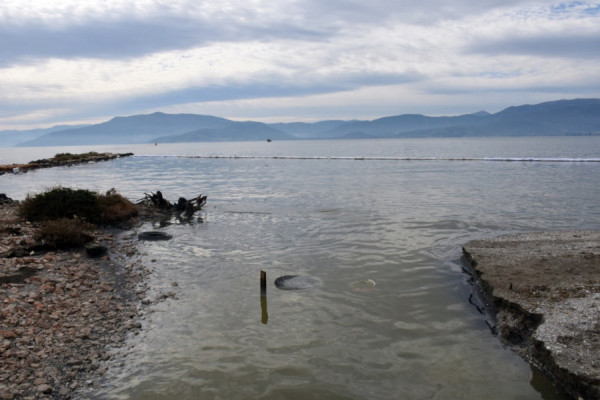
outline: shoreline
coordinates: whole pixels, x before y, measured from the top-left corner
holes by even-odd
[[[45,168],[49,168],[61,166],[70,166],[78,164],[112,160],[117,158],[133,156],[133,153],[104,153],[88,152],[90,153],[78,154],[74,154],[66,153],[58,154],[51,158],[32,161],[22,164],[10,164],[0,165],[0,175],[7,173],[24,173],[30,170]]]
[[[561,231],[505,235],[490,239],[471,241],[463,246],[463,252],[477,285],[483,293],[487,304],[486,312],[494,321],[493,330],[497,330],[502,342],[545,373],[571,398],[587,400],[600,398],[600,318],[600,231]]]
[[[141,262],[134,257],[137,252],[133,234],[125,238],[127,231],[97,230],[93,241],[108,248],[107,254],[96,258],[89,257],[83,248],[61,251],[36,252],[31,250],[36,244],[32,236],[36,225],[24,221],[16,215],[17,203],[0,204],[0,257],[2,264],[0,271],[0,399],[26,398],[37,399],[47,398],[70,399],[79,391],[93,389],[107,369],[105,363],[113,357],[114,350],[123,346],[127,337],[141,329],[141,298],[145,295],[142,286],[147,272]],[[139,219],[133,226],[140,225]]]

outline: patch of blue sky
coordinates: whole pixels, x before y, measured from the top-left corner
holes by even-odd
[[[478,74],[476,74],[476,76],[493,79],[504,79],[518,77],[524,75],[524,73],[520,70],[514,70],[512,71],[483,71]]]
[[[596,3],[582,2],[577,1],[575,2],[570,2],[560,3],[555,5],[550,8],[551,16],[561,18],[568,17],[583,17],[596,16],[600,15],[600,3]]]

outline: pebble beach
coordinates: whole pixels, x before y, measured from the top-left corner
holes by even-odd
[[[36,243],[33,237],[34,224],[21,220],[17,214],[17,204],[0,204],[0,399],[64,399],[79,398],[75,393],[93,390],[106,370],[105,364],[124,343],[127,335],[133,335],[141,328],[138,305],[145,292],[141,288],[145,272],[140,262],[136,260],[135,244],[130,235],[130,240],[119,237],[120,233],[96,232],[95,242],[102,243],[109,251],[99,258],[90,258],[84,249],[50,252],[26,251]]]

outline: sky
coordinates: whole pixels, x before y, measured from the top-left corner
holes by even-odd
[[[238,120],[271,122],[312,121],[332,119],[369,119],[411,113],[430,115],[456,115],[480,111],[497,112],[509,106],[564,99],[600,97],[600,2],[562,2],[514,0],[214,0],[1,0],[0,5],[0,130],[48,127],[59,124],[97,123],[119,116],[156,112],[205,114]]]

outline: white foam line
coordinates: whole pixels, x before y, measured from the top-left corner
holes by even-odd
[[[576,162],[580,163],[589,162],[600,162],[600,158],[533,158],[529,157],[523,158],[485,157],[471,158],[467,157],[463,158],[441,157],[355,157],[333,156],[268,156],[220,155],[203,156],[199,155],[195,156],[183,155],[135,155],[134,157],[178,158],[211,159],[271,159],[294,160],[349,160],[372,161],[476,161],[499,162]]]

